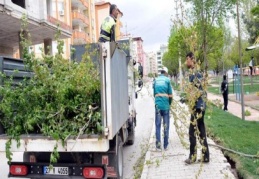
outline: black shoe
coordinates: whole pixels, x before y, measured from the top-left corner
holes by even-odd
[[[199,159],[198,162],[209,163],[210,162],[209,159],[203,159],[205,160]]]

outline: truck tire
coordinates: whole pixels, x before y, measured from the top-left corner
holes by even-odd
[[[122,140],[120,136],[118,136],[118,143],[116,147],[117,147],[117,152],[115,162],[116,160],[116,167],[117,179],[123,179],[123,144]]]

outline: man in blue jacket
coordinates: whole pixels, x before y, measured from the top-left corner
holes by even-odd
[[[172,87],[170,81],[170,80],[166,75],[168,74],[168,70],[165,66],[161,71],[161,75],[158,76],[155,80],[153,84],[154,93],[155,101],[155,116],[156,136],[156,149],[161,152],[161,133],[160,135],[161,127],[162,120],[163,118],[164,132],[164,141],[163,146],[166,151],[168,148],[169,129],[170,123],[170,107],[172,100]]]
[[[204,122],[204,118],[206,107],[206,100],[207,96],[206,92],[203,88],[203,77],[202,73],[198,71],[195,67],[196,67],[196,63],[193,52],[189,52],[186,56],[186,65],[189,70],[189,77],[190,87],[189,87],[191,95],[189,93],[190,99],[187,99],[192,113],[191,114],[190,124],[189,129],[190,151],[189,157],[185,160],[185,163],[190,164],[194,163],[196,161],[197,157],[196,135],[200,136],[199,137],[199,142],[201,143],[202,147],[202,156],[201,161],[207,163],[209,162],[209,150],[207,142],[205,126]]]

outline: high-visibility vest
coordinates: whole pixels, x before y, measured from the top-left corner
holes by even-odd
[[[101,26],[100,38],[103,38],[108,41],[111,41],[111,30],[112,26],[116,24],[116,21],[110,16],[109,16],[105,18]]]

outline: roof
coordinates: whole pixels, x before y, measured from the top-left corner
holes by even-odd
[[[140,37],[133,37],[132,39],[135,41],[142,41],[143,42],[142,38]]]

